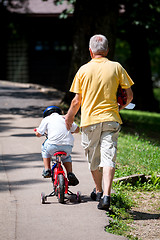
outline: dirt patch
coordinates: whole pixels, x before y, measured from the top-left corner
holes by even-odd
[[[136,206],[132,208],[131,213],[133,216],[134,221],[129,225],[133,228],[132,229],[130,233],[131,234],[135,237],[138,237],[138,239],[147,240],[160,240],[160,192],[136,192],[133,197],[136,203]]]

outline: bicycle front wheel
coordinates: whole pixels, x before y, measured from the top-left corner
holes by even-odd
[[[58,199],[59,203],[64,203],[64,198],[65,184],[63,175],[58,175],[58,188],[57,186],[58,194]]]

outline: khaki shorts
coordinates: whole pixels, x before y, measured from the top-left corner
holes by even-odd
[[[119,122],[115,122],[111,121],[113,122],[104,122],[92,125],[85,127],[82,128],[82,145],[85,151],[85,154],[87,158],[89,165],[90,170],[93,171],[97,169],[99,167],[104,167],[106,166],[115,167],[115,164],[117,152],[117,143],[119,132],[121,128]]]

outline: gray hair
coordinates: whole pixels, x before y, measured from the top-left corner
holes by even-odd
[[[90,38],[89,47],[94,54],[102,54],[107,51],[108,47],[108,41],[107,39],[104,35],[98,34],[96,35],[95,35]]]

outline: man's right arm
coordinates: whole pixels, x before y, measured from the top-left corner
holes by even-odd
[[[71,127],[74,120],[74,118],[79,109],[81,105],[82,98],[82,94],[78,93],[76,93],[76,94],[72,101],[69,109],[65,117],[65,121],[67,129],[70,130]]]

